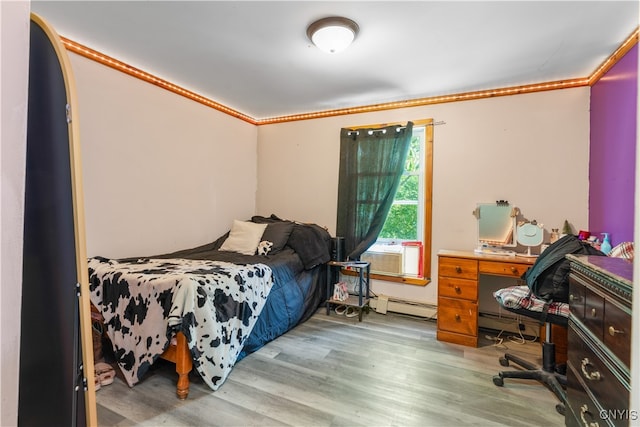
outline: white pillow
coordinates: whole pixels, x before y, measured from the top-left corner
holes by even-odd
[[[229,251],[241,253],[247,255],[254,255],[261,240],[263,234],[268,224],[260,224],[244,221],[234,220],[229,236],[220,247],[219,250],[224,251]]]

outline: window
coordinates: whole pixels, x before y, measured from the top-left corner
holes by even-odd
[[[362,255],[361,259],[371,262],[372,277],[385,280],[421,285],[427,284],[430,277],[431,239],[432,154],[433,140],[433,119],[414,121],[411,144],[405,165],[405,169],[393,203],[377,241]]]

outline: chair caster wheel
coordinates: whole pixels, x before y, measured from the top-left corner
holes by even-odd
[[[509,365],[509,361],[508,359],[504,357],[500,357],[499,359],[499,363],[501,366],[508,367]]]
[[[501,376],[497,375],[495,376],[493,376],[493,383],[497,386],[498,386],[502,387],[504,384],[503,378]]]
[[[561,415],[565,416],[565,407],[564,403],[558,403],[555,407],[557,412]]]

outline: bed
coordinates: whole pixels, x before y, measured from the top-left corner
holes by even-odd
[[[212,242],[201,246],[166,254],[122,259],[111,259],[99,256],[88,258],[91,303],[103,316],[106,333],[111,342],[116,361],[125,380],[131,388],[142,379],[159,357],[175,362],[178,375],[177,394],[180,399],[187,398],[189,386],[188,376],[193,366],[210,388],[215,391],[223,384],[235,363],[310,317],[324,300],[326,273],[324,265],[331,257],[331,235],[321,226],[283,220],[273,214],[269,217],[255,216],[249,221],[235,221],[229,232]]]

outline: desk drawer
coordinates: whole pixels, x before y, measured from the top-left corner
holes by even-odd
[[[441,276],[454,277],[473,280],[477,280],[478,276],[478,261],[452,257],[440,257],[439,262],[439,275]]]
[[[530,266],[517,263],[502,262],[490,261],[479,261],[479,270],[480,274],[489,274],[503,276],[511,276],[516,278],[520,278],[526,271]]]
[[[438,297],[438,320],[437,318],[438,329],[473,336],[477,336],[478,326],[478,305],[473,302],[457,299]]]
[[[448,277],[444,277],[440,276],[438,280],[438,296],[444,297],[459,298],[475,302],[478,298],[478,290],[477,281],[473,280]]]

